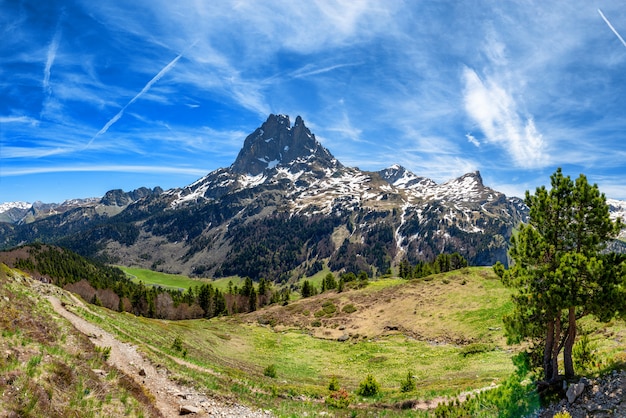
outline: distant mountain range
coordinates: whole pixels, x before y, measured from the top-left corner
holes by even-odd
[[[479,172],[473,172],[442,184],[417,175],[396,164],[376,173],[345,166],[317,141],[299,116],[292,126],[288,115],[270,115],[266,122],[247,137],[235,161],[230,167],[217,169],[188,186],[169,190],[143,188],[130,192],[111,190],[103,198],[70,200],[59,204],[6,203],[0,206],[0,246],[5,248],[37,240],[65,246],[83,255],[111,262],[197,276],[217,276],[238,275],[284,282],[293,277],[312,274],[326,266],[335,271],[365,271],[372,275],[383,273],[404,259],[414,263],[433,259],[440,253],[460,252],[472,265],[487,265],[506,260],[507,244],[514,228],[527,217],[527,209],[521,199],[507,196],[484,185]],[[613,216],[626,215],[626,202],[609,200]]]

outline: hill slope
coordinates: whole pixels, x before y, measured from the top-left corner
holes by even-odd
[[[42,293],[59,296],[64,293],[60,289],[34,281],[27,276],[0,263],[0,327],[2,334],[0,346],[0,410],[7,416],[57,417],[66,416],[109,416],[158,417],[162,416],[154,406],[154,399],[147,395],[139,385],[107,364],[105,351],[97,349],[87,337],[76,330],[54,313],[49,303],[43,298]]]

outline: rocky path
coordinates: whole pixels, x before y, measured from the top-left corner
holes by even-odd
[[[96,346],[103,347],[111,347],[110,356],[108,362],[113,366],[130,377],[154,396],[157,408],[164,417],[172,417],[187,414],[196,414],[196,416],[227,417],[247,417],[254,418],[271,416],[270,411],[256,411],[241,405],[226,405],[216,400],[210,398],[192,388],[185,387],[169,379],[167,369],[156,367],[139,353],[134,345],[119,341],[110,333],[67,310],[56,297],[48,295],[48,299],[57,313],[69,321],[78,330],[89,337]]]

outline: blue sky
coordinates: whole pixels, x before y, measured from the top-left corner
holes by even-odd
[[[626,6],[618,1],[398,1],[246,1],[136,0],[132,1],[54,0],[0,0],[0,201],[59,202],[69,198],[101,196],[112,188],[131,190],[141,186],[182,187],[213,170],[232,164],[246,137],[273,112],[302,117],[320,141],[344,164],[377,171],[396,163],[440,183],[478,169],[487,185],[510,195],[522,196],[524,191],[549,182],[549,177],[559,165],[573,178],[582,172],[610,198],[626,199],[626,31]]]

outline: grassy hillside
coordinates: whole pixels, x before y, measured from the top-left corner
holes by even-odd
[[[271,409],[279,416],[311,416],[324,411],[337,416],[427,416],[429,403],[467,391],[495,387],[503,383],[514,370],[511,358],[520,348],[506,345],[500,317],[510,308],[510,290],[504,288],[489,268],[467,268],[411,281],[388,279],[370,282],[367,287],[338,293],[333,291],[247,314],[198,320],[170,321],[140,317],[91,305],[84,306],[68,304],[66,308],[116,335],[121,340],[133,343],[159,367],[167,368],[171,377],[177,381],[219,398]],[[132,409],[128,415],[150,415],[149,405],[141,400],[141,393],[127,389],[114,373],[109,372],[105,379],[92,375],[91,368],[107,369],[87,338],[71,334],[66,325],[52,314],[46,302],[16,283],[5,274],[1,289],[14,304],[0,296],[0,307],[6,319],[23,311],[21,315],[40,327],[55,326],[46,332],[61,336],[58,348],[52,341],[43,343],[32,337],[43,331],[25,331],[25,324],[14,330],[8,321],[3,322],[3,351],[19,346],[26,347],[19,362],[0,361],[1,371],[16,372],[23,381],[33,380],[33,393],[43,390],[56,400],[56,391],[65,391],[68,405],[85,404],[80,416],[98,416],[97,407],[119,416],[122,408]],[[596,346],[597,364],[593,367],[596,372],[626,358],[623,351],[626,329],[620,320],[604,326],[589,320],[583,324]],[[68,362],[76,387],[63,389],[47,386],[58,366],[39,366],[57,361]],[[33,396],[25,400],[9,390],[3,390],[0,409],[11,410],[30,405],[31,411],[42,409]],[[347,390],[351,404],[349,409],[337,409],[326,404],[332,379]],[[372,375],[381,386],[381,393],[373,397],[356,396],[357,388],[367,375]],[[83,390],[94,385],[92,378],[110,386],[99,390],[100,398]],[[415,389],[402,393],[401,383],[409,373],[414,377]],[[77,349],[62,344],[81,341],[84,357],[70,354]],[[0,380],[3,389],[10,389],[11,383]]]
[[[106,353],[96,348],[87,337],[79,333],[66,322],[56,315],[47,301],[35,289],[38,284],[18,271],[0,263],[0,328],[2,335],[0,342],[0,410],[3,416],[42,417],[100,417],[119,416],[140,417],[159,416],[153,405],[153,399],[127,377],[110,368],[105,361]]]
[[[408,282],[396,279],[371,282],[367,288],[340,293],[329,292],[282,306],[275,306],[249,314],[208,320],[167,321],[142,318],[97,308],[99,316],[81,313],[124,339],[144,347],[145,352],[174,371],[180,380],[192,382],[217,394],[273,408],[287,415],[313,409],[326,409],[324,402],[330,380],[335,377],[341,386],[352,392],[369,373],[381,384],[383,395],[370,399],[357,399],[363,407],[379,409],[381,403],[389,407],[386,413],[395,415],[392,405],[408,400],[426,400],[441,396],[451,396],[463,391],[497,385],[512,372],[511,354],[516,350],[505,345],[500,318],[509,303],[509,293],[488,269],[465,269],[459,271]],[[400,383],[409,372],[414,375],[417,389],[409,393],[400,393]],[[184,360],[197,368],[183,367],[163,354],[171,355],[181,359],[184,351]],[[275,365],[277,378],[264,377],[265,368]],[[184,350],[174,350],[173,343],[178,337]]]

